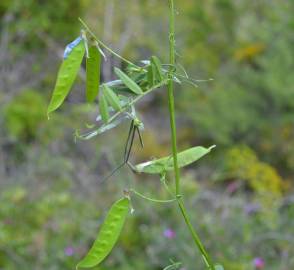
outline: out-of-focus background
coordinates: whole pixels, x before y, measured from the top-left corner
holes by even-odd
[[[97,106],[83,105],[85,73],[83,69],[65,105],[47,121],[46,110],[65,46],[78,36],[81,28],[77,17],[83,17],[98,36],[116,51],[134,62],[157,54],[165,64],[168,60],[168,1],[156,0],[74,0],[70,1],[0,0],[0,270],[72,269],[91,245],[107,209],[121,195],[124,188],[133,187],[145,194],[157,198],[167,198],[168,194],[161,189],[159,177],[136,176],[125,167],[104,183],[100,181],[122,161],[123,150],[128,130],[128,123],[89,141],[74,141],[74,131],[78,129],[86,130],[86,124],[94,124]],[[182,171],[182,183],[193,222],[214,260],[223,264],[226,270],[248,270],[252,269],[283,270],[294,269],[294,208],[293,204],[294,148],[294,2],[290,0],[260,0],[256,1],[238,0],[176,0],[177,18],[177,44],[178,62],[182,64],[193,79],[215,79],[198,83],[198,88],[186,83],[175,90],[179,149],[197,145],[209,146],[216,143],[217,148],[205,158]],[[169,205],[157,205],[133,198],[135,213],[129,217],[118,245],[99,270],[162,269],[172,260],[183,262],[182,270],[203,269],[201,257],[193,245],[178,210]],[[140,115],[145,124],[144,150],[136,143],[131,158],[133,163],[168,154],[170,141],[166,91],[158,91],[139,104]],[[111,65],[122,66],[121,61],[108,55],[108,61],[103,63],[102,81],[113,79]]]

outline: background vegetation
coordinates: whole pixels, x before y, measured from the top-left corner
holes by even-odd
[[[294,268],[294,208],[293,204],[294,142],[294,35],[294,2],[279,0],[240,1],[226,0],[177,0],[177,46],[178,60],[194,79],[215,79],[207,82],[199,82],[198,87],[186,83],[176,90],[177,122],[179,129],[179,149],[194,145],[217,145],[216,149],[206,158],[183,172],[183,187],[189,195],[187,205],[194,214],[193,220],[213,258],[223,264],[227,270],[263,269],[274,270],[289,270]],[[128,127],[118,128],[116,134],[109,133],[86,142],[74,142],[73,134],[76,129],[85,129],[86,125],[94,122],[97,112],[96,106],[79,105],[83,99],[81,86],[77,85],[67,101],[66,106],[47,120],[46,109],[65,45],[79,34],[80,27],[77,18],[82,16],[103,40],[118,52],[133,60],[146,59],[154,53],[162,56],[163,61],[167,61],[167,1],[124,0],[123,6],[121,1],[109,0],[39,1],[1,0],[0,6],[0,270],[24,269],[72,269],[91,244],[104,213],[125,187],[132,185],[150,195],[163,198],[168,195],[158,189],[159,178],[138,178],[125,168],[102,185],[101,181],[121,160]],[[129,220],[117,248],[100,269],[160,269],[169,264],[169,259],[183,261],[182,270],[201,269],[201,259],[188,240],[184,226],[172,208],[134,200],[135,213]],[[147,130],[144,134],[145,148],[136,147],[131,157],[134,163],[154,156],[158,157],[169,153],[166,93],[162,91],[143,101],[140,112]],[[113,79],[110,63],[121,67],[121,61],[108,56],[108,61],[103,63],[103,80]],[[85,75],[82,69],[78,80],[83,83]]]

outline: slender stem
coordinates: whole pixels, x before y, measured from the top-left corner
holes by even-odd
[[[174,2],[173,0],[169,0],[170,10],[170,31],[169,35],[170,53],[170,67],[169,71],[168,94],[169,108],[170,120],[171,132],[172,146],[172,150],[174,167],[175,175],[175,179],[176,195],[180,195],[180,174],[178,165],[177,152],[177,140],[176,131],[175,114],[174,101],[174,97],[173,90],[174,92],[173,71],[173,67],[175,64],[175,35],[174,8]]]
[[[125,58],[121,56],[110,48],[107,45],[97,38],[97,37],[91,30],[87,24],[80,18],[79,19],[79,20],[88,33],[92,36],[92,38],[98,42],[100,46],[101,46],[107,50],[112,54],[118,58],[129,64],[139,68],[140,67]]]
[[[172,203],[177,201],[177,199],[176,198],[167,200],[163,200],[152,198],[150,198],[133,189],[130,189],[130,192],[132,192],[138,196],[146,200],[156,203]]]
[[[182,199],[179,199],[178,201],[178,205],[182,214],[186,224],[191,234],[195,244],[198,248],[200,251],[202,255],[202,257],[206,265],[209,269],[210,270],[215,270],[215,268],[207,252],[198,235],[193,227],[192,223],[191,222],[186,209],[184,205],[184,203]]]
[[[170,124],[171,130],[172,150],[174,166],[175,178],[176,197],[178,198],[178,205],[179,207],[185,222],[197,247],[201,253],[205,263],[209,270],[215,270],[214,266],[198,235],[194,229],[189,217],[180,193],[180,173],[178,165],[177,154],[177,136],[175,118],[174,96],[173,93],[174,89],[173,74],[174,71],[173,68],[175,64],[175,15],[174,0],[169,0],[169,6],[170,10],[169,19],[170,19],[169,23],[170,27],[169,32],[170,58],[169,80],[168,85],[168,96],[169,106]]]

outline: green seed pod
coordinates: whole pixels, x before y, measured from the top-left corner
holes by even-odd
[[[170,156],[162,158],[159,159],[146,162],[139,164],[134,167],[135,171],[140,172],[138,173],[160,174],[164,172],[173,170],[174,169],[173,164],[173,158]],[[206,148],[199,146],[190,148],[181,152],[177,154],[179,168],[189,165],[194,162],[198,160],[210,152],[215,146],[214,144],[212,147]]]
[[[118,239],[121,232],[127,216],[129,210],[129,206],[130,202],[128,198],[122,198],[113,204],[107,216],[102,225],[97,238],[94,243],[92,247],[86,256],[77,264],[77,268],[90,268],[96,266],[102,262],[109,254],[113,248]]]
[[[89,51],[89,56],[86,61],[86,98],[87,102],[93,102],[99,93],[100,77],[100,70],[101,56],[99,51],[97,47],[95,46],[90,46]]]
[[[69,93],[72,86],[77,76],[85,51],[85,47],[83,42],[79,42],[75,47],[71,49],[70,53],[67,54],[62,63],[59,70],[55,87],[52,96],[50,103],[47,110],[48,115],[55,110],[60,107]]]

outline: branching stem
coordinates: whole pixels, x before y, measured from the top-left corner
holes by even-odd
[[[176,63],[175,58],[176,54],[175,43],[175,15],[174,0],[169,0],[169,48],[169,56],[170,60],[168,74],[168,79],[163,81],[149,89],[141,95],[132,100],[129,105],[133,105],[146,95],[167,83],[168,95],[168,101],[171,131],[172,153],[174,165],[176,198],[171,200],[160,200],[146,197],[146,196],[134,190],[131,190],[133,193],[140,197],[153,202],[166,203],[177,201],[180,210],[184,220],[190,232],[195,244],[201,253],[206,266],[210,270],[216,270],[206,250],[192,224],[189,216],[185,207],[183,199],[181,195],[180,180],[180,173],[177,156],[177,136],[175,116],[174,93],[174,78],[175,72],[174,68]],[[92,38],[98,42],[100,46],[107,50],[112,54],[128,64],[138,68],[140,67],[116,53],[99,39],[95,35],[84,21],[80,17],[79,20],[85,29]],[[109,123],[122,113],[127,110],[128,106],[113,115],[109,120]]]

